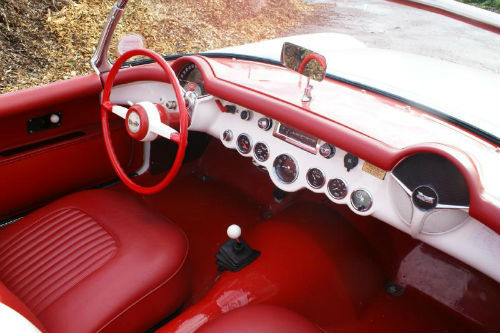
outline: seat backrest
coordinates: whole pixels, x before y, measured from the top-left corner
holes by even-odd
[[[46,330],[38,319],[24,303],[16,296],[0,281],[0,321],[2,324],[2,329],[6,329],[7,332],[46,332]]]

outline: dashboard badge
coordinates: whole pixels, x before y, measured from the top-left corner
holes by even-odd
[[[412,195],[412,200],[415,206],[421,210],[426,211],[435,208],[438,202],[438,195],[435,190],[428,186],[425,185],[417,187],[413,192]]]
[[[366,162],[364,162],[362,169],[365,172],[373,176],[382,180],[385,178],[386,172],[386,171],[370,163]]]

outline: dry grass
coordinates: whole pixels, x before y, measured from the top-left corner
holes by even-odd
[[[0,92],[6,92],[48,83],[92,72],[88,61],[92,55],[105,19],[113,1],[105,0],[45,0],[27,5],[27,0],[0,0],[0,33],[11,31],[11,35],[0,40],[6,47],[2,47],[0,63]],[[121,36],[127,32],[140,32],[145,39],[147,48],[166,54],[196,52],[281,36],[289,29],[303,23],[306,16],[310,14],[315,7],[305,4],[303,0],[181,0],[130,0],[115,36]],[[18,10],[14,11],[10,6],[17,6]],[[13,59],[10,54],[16,55]]]

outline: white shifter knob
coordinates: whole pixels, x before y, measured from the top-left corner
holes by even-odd
[[[227,229],[227,234],[229,238],[237,240],[241,235],[241,229],[238,225],[234,224],[231,224]]]

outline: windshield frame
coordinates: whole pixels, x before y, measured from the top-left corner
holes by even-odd
[[[430,114],[461,128],[499,147],[500,147],[500,138],[493,134],[458,118],[423,104],[393,93],[356,81],[344,78],[338,75],[327,72],[325,77],[335,81],[351,85],[392,99]],[[91,60],[91,65],[99,76],[110,71],[112,64],[109,58],[109,49],[114,32],[128,1],[129,0],[118,0],[112,7],[104,26],[98,43],[94,55]],[[167,60],[174,60],[183,56],[194,55],[202,55],[211,58],[234,58],[244,60],[256,61],[280,66],[284,67],[282,63],[276,60],[252,55],[245,55],[237,53],[217,52],[212,52],[207,52],[189,53],[170,55],[161,55]],[[126,67],[152,63],[151,59],[140,59],[125,63],[123,66]]]
[[[350,85],[394,100],[439,118],[473,134],[490,143],[500,147],[500,138],[480,128],[436,109],[401,96],[363,83],[347,79],[343,77],[327,72],[325,78],[342,83]],[[245,55],[237,53],[211,52],[202,52],[198,53],[188,53],[172,55],[162,55],[165,60],[172,61],[184,56],[188,56],[199,55],[210,58],[223,58],[253,61],[284,67],[282,63],[273,59],[266,58],[250,55]],[[154,63],[149,59],[139,59],[124,63],[124,67],[133,67],[141,65]]]

